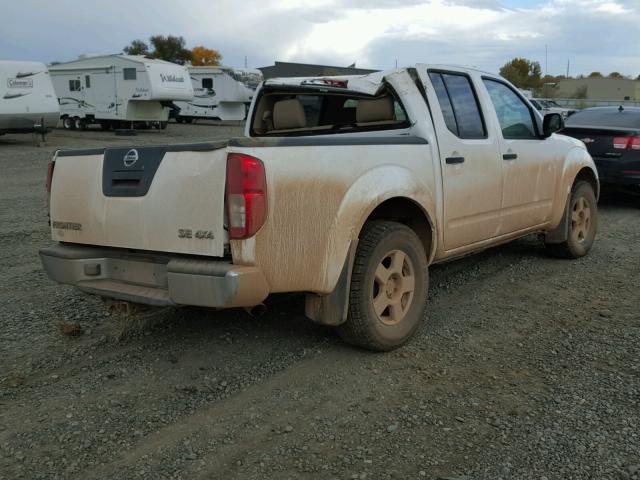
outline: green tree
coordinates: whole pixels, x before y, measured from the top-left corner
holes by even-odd
[[[542,84],[541,75],[541,68],[539,62],[534,62],[524,58],[514,58],[500,68],[500,75],[502,76],[519,88],[527,89],[538,88]]]
[[[592,71],[588,76],[588,78],[603,78],[603,76],[601,72],[597,71]]]
[[[621,73],[614,71],[615,72],[611,72],[608,76],[608,78],[617,79],[623,79],[624,77]]]
[[[155,35],[150,37],[150,42],[153,47],[152,57],[179,64],[184,64],[189,61],[191,61],[192,55],[191,50],[187,49],[185,39],[181,36],[178,37],[170,35],[166,36],[160,35]]]
[[[143,41],[138,39],[132,41],[130,45],[124,47],[123,52],[129,55],[148,55],[150,54],[149,50],[149,46]]]

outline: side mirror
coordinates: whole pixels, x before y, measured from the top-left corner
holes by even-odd
[[[564,127],[564,121],[561,115],[557,113],[549,113],[544,116],[543,123],[543,138],[549,138],[553,133],[563,129]]]

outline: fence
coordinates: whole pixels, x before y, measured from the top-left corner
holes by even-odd
[[[583,99],[572,99],[550,98],[561,106],[571,108],[580,109],[592,107],[613,106],[631,106],[640,107],[640,101],[632,101],[624,100],[626,101],[605,100]]]

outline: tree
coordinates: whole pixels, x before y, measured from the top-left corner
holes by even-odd
[[[129,46],[124,47],[123,52],[129,55],[145,55],[145,56],[150,54],[149,50],[149,46],[144,41],[137,39],[139,40],[133,40]]]
[[[197,46],[192,49],[192,57],[191,59],[192,65],[197,66],[220,65],[220,62],[223,56],[217,50],[209,49],[203,46]]]
[[[524,88],[528,89],[540,87],[541,83],[541,68],[539,62],[533,62],[524,58],[514,58],[503,66],[500,70],[501,75],[519,88]]]
[[[603,78],[603,76],[601,72],[597,71],[592,71],[588,76],[588,78]]]
[[[166,36],[160,35],[155,35],[150,37],[150,42],[153,47],[152,57],[179,64],[184,64],[192,59],[192,52],[186,48],[186,42],[182,36],[178,37],[170,35]]]
[[[617,79],[623,79],[624,77],[621,73],[617,72],[613,71],[615,72],[611,72],[608,76],[608,78]]]

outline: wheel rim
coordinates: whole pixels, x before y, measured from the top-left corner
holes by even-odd
[[[376,269],[372,290],[372,301],[375,314],[380,321],[387,325],[395,325],[403,320],[411,306],[413,300],[415,288],[415,270],[410,257],[400,250],[392,250],[382,258]]]
[[[591,226],[591,209],[587,200],[583,197],[578,197],[573,205],[571,215],[571,236],[574,241],[578,243],[583,243],[588,237]]]

